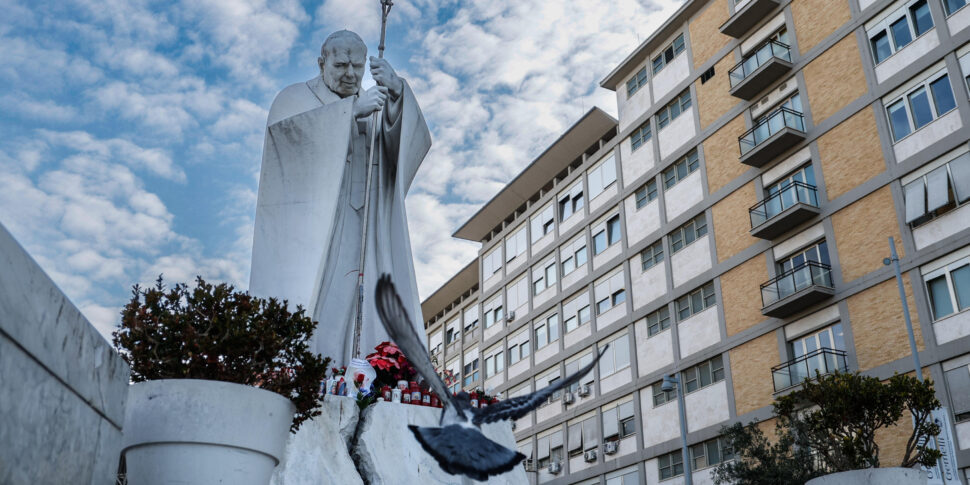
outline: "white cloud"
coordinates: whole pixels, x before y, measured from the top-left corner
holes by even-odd
[[[6,110],[10,113],[14,113],[29,119],[54,123],[65,123],[76,119],[78,115],[78,110],[73,106],[59,104],[52,100],[38,100],[25,93],[18,93],[14,95],[6,95],[0,98],[0,108]]]
[[[48,130],[39,130],[38,134],[50,144],[56,146],[62,146],[78,152],[98,157],[103,160],[113,157],[123,161],[132,168],[141,169],[167,179],[179,182],[185,182],[186,174],[182,169],[175,165],[170,155],[163,150],[156,148],[144,148],[124,139],[117,138],[105,140],[97,139],[89,133],[81,131],[61,132],[56,132]]]

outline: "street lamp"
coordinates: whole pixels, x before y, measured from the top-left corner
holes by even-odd
[[[674,391],[676,386],[682,444],[682,459],[684,466],[685,485],[692,485],[692,477],[687,439],[687,427],[685,406],[682,389],[679,378],[674,375],[663,376],[661,391],[668,392]]]

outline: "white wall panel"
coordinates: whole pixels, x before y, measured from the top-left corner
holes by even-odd
[[[716,344],[720,341],[720,330],[717,305],[708,308],[678,323],[678,329],[680,353],[683,358]]]
[[[730,418],[726,384],[725,379],[714,384],[686,395],[685,403],[689,433],[723,422]]]
[[[709,241],[708,242],[709,235],[706,235],[682,249],[671,257],[673,285],[675,288],[681,285],[712,267],[712,262]]]
[[[658,136],[661,160],[665,159],[676,150],[681,147],[696,134],[694,115],[694,111],[693,103],[691,108],[684,112],[670,123],[665,128],[658,130]]]
[[[703,187],[701,177],[701,170],[697,170],[684,178],[672,187],[663,191],[663,195],[665,203],[667,220],[670,221],[702,201],[704,196]]]
[[[632,246],[642,240],[648,235],[660,229],[661,223],[659,205],[659,197],[650,202],[638,209],[636,207],[636,196],[632,195],[626,199],[624,203],[626,219],[626,225],[628,246]]]
[[[919,152],[931,146],[947,135],[951,134],[962,127],[959,111],[958,109],[953,109],[948,113],[927,124],[895,144],[893,147],[897,162],[901,162],[909,158]]]

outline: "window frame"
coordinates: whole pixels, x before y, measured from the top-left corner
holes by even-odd
[[[644,66],[631,77],[626,83],[627,95],[627,99],[629,99],[635,94],[640,91],[641,88],[646,85],[648,81],[647,74],[647,66]]]
[[[911,136],[943,116],[952,112],[957,109],[956,98],[949,80],[949,70],[945,67],[930,75],[918,83],[912,86],[901,94],[884,103],[884,112],[892,139],[892,144],[898,143]],[[922,89],[927,97],[928,105],[931,110],[932,119],[917,127],[913,114],[912,101],[912,96]],[[943,78],[947,77],[947,85],[950,89],[950,94],[954,101],[953,107],[941,113],[937,111],[938,105],[935,93],[931,88],[932,84]],[[891,110],[895,106],[900,104],[905,112],[908,132],[898,138]]]
[[[936,27],[936,23],[929,8],[928,0],[910,0],[888,14],[872,27],[866,30],[867,44],[875,67],[881,64],[905,48],[913,44],[918,39],[932,30]],[[934,24],[921,33],[918,32],[913,6],[920,3],[924,4],[930,11],[930,19]],[[880,60],[873,40],[883,34],[888,42],[890,50],[889,54]],[[909,40],[901,45],[897,45],[896,33],[892,27],[898,25],[899,21],[905,19]]]
[[[668,126],[676,119],[687,110],[692,108],[693,104],[690,87],[688,87],[676,96],[654,115],[657,121],[658,128],[658,132],[662,130]]]
[[[641,272],[646,271],[654,267],[663,262],[665,257],[662,238],[640,252]]]
[[[725,379],[725,371],[722,353],[688,368],[680,372],[682,385],[685,396],[693,392],[712,386]],[[703,378],[705,370],[708,374],[710,381],[705,384]],[[693,382],[695,387],[691,388]]]
[[[664,192],[673,187],[683,180],[689,177],[690,175],[699,170],[699,156],[696,148],[695,148],[662,171],[661,176],[663,182]]]
[[[953,272],[966,268],[970,271],[970,256],[965,256],[948,263],[941,267],[922,275],[923,283],[923,287],[929,304],[932,321],[935,322],[943,320],[965,312],[970,311],[970,302],[965,306],[961,308],[959,295],[954,281]],[[934,281],[942,277],[946,285],[947,295],[950,307],[950,311],[942,316],[937,316],[937,308],[930,285],[930,281]]]
[[[637,151],[649,142],[652,138],[651,120],[648,119],[631,133],[630,137],[630,143],[631,153]]]
[[[657,55],[651,58],[651,71],[655,77],[660,72],[682,53],[686,50],[686,38],[683,31],[668,44],[663,47]],[[660,64],[658,68],[658,60]]]
[[[705,213],[702,212],[679,227],[669,234],[668,234],[671,256],[689,246],[708,234],[708,227]],[[693,238],[687,243],[688,237]],[[675,247],[680,243],[680,247]]]
[[[652,178],[646,182],[634,192],[635,208],[638,210],[644,207],[651,202],[659,197],[659,193],[656,178]]]
[[[693,316],[704,311],[709,308],[716,305],[716,292],[714,288],[713,281],[711,281],[674,300],[675,306],[675,313],[678,323],[688,319]],[[682,314],[686,309],[687,315],[682,317]]]
[[[646,316],[646,321],[648,338],[650,338],[660,334],[669,329],[671,325],[671,318],[669,305],[664,305]],[[655,323],[651,323],[651,317],[654,317],[655,316]]]

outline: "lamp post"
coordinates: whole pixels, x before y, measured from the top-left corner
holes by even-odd
[[[687,439],[687,429],[685,405],[681,384],[679,378],[674,375],[663,376],[663,381],[660,389],[665,392],[670,392],[676,388],[682,444],[682,459],[684,466],[685,485],[692,485],[692,477]]]

